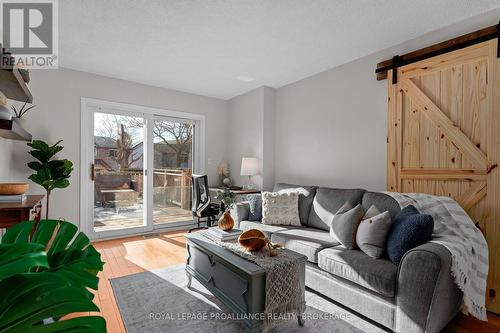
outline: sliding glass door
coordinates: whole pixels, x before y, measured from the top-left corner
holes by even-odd
[[[191,219],[192,215],[191,210],[191,176],[193,168],[193,150],[195,126],[194,122],[183,120],[155,117],[153,129],[154,164],[153,185],[153,204],[154,208],[153,219],[153,224],[162,224]]]
[[[133,106],[121,106],[114,103],[90,100],[85,104],[82,99],[82,133],[87,130],[87,136],[82,134],[82,143],[87,144],[82,151],[82,171],[90,165],[90,173],[87,180],[82,173],[82,202],[88,209],[82,211],[83,222],[87,221],[87,229],[93,238],[110,237],[148,232],[158,228],[167,228],[192,222],[191,203],[191,176],[194,170],[200,170],[200,141],[198,137],[203,124],[202,119],[175,117],[149,112],[139,112],[141,108]],[[168,113],[168,111],[147,109],[161,113]],[[129,110],[135,107],[139,110]]]
[[[146,182],[145,175],[146,166],[144,157],[145,127],[145,119],[140,116],[128,116],[98,112],[94,112],[94,159],[93,163],[94,205],[94,232],[107,231],[146,226],[145,194],[147,190],[144,186]]]

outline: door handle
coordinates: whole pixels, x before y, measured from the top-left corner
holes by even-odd
[[[91,180],[94,181],[95,181],[95,166],[93,162],[91,165]]]

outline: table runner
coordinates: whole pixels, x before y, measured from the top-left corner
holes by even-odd
[[[271,258],[265,249],[255,252],[249,252],[242,248],[237,241],[224,242],[211,235],[207,230],[198,232],[199,234],[210,240],[220,246],[229,250],[239,256],[256,264],[264,269],[266,273],[266,285],[264,332],[274,327],[276,323],[276,319],[281,314],[290,313],[300,315],[305,311],[305,303],[304,296],[301,292],[302,288],[299,276],[300,272],[300,266],[296,258],[281,249],[273,250],[278,254]]]

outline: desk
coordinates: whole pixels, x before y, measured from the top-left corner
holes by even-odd
[[[256,194],[261,193],[261,191],[257,189],[246,189],[248,190],[240,189],[230,189],[230,192],[232,192],[236,195],[238,196],[239,195]],[[224,191],[228,188],[220,187],[213,187],[208,189],[211,191],[214,192]]]
[[[8,228],[20,222],[30,220],[31,216],[32,210],[38,206],[42,207],[41,206],[41,202],[45,195],[28,195],[24,201],[20,202],[4,202],[0,203],[0,228]]]
[[[238,203],[244,201],[246,201],[246,195],[251,194],[260,194],[261,192],[260,190],[256,189],[247,190],[239,189],[230,189],[231,192],[235,194],[235,202]],[[213,187],[208,189],[211,193],[211,198],[213,203],[221,203],[219,202],[221,201],[216,198],[218,192],[220,192],[225,190],[228,188],[218,187]]]

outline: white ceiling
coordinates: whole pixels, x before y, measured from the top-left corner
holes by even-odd
[[[263,85],[277,88],[314,74],[395,45],[437,29],[500,6],[499,0],[263,0],[94,0],[61,0],[60,5],[60,66],[171,89],[227,99]],[[249,82],[239,81],[237,77],[250,77],[256,80]]]

